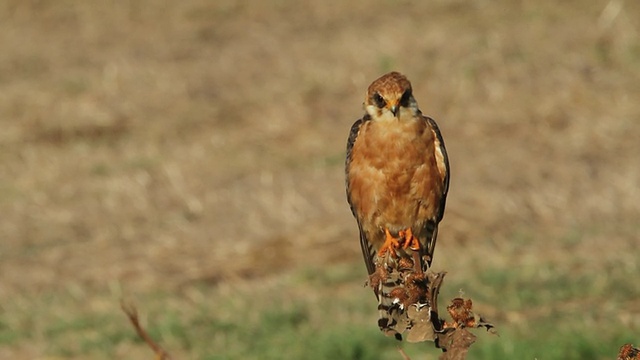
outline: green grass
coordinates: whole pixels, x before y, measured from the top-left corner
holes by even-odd
[[[626,342],[632,342],[632,336],[628,333],[615,332],[601,336],[596,332],[579,329],[571,330],[547,325],[539,328],[533,326],[524,331],[518,331],[514,333],[507,333],[503,331],[498,340],[485,341],[481,338],[472,348],[470,357],[474,359],[577,359],[583,360],[588,359],[614,359],[620,346]]]
[[[398,342],[381,334],[376,327],[375,301],[369,289],[363,287],[363,271],[358,264],[336,266],[326,269],[305,269],[288,276],[272,279],[262,283],[244,283],[232,288],[227,287],[215,288],[197,284],[179,293],[140,294],[136,302],[144,325],[152,336],[177,358],[216,359],[400,359],[397,349]],[[464,296],[473,298],[475,311],[487,310],[498,331],[498,336],[477,329],[478,340],[470,352],[472,359],[612,359],[624,342],[637,342],[638,326],[622,326],[625,305],[637,300],[637,288],[628,287],[616,293],[610,286],[599,287],[598,278],[587,274],[575,278],[556,272],[547,263],[536,272],[526,266],[509,269],[489,269],[479,272],[475,278],[455,279],[450,273],[445,281],[440,307],[462,286],[465,290]],[[26,345],[31,341],[44,339],[48,345],[47,354],[69,358],[127,358],[126,351],[117,349],[145,348],[118,307],[118,297],[111,294],[94,294],[100,306],[96,306],[91,298],[79,298],[69,293],[61,292],[4,304],[0,322],[0,344],[7,346]],[[403,344],[405,351],[413,358],[435,357],[440,353],[431,343]],[[624,281],[629,274],[610,272],[611,284]],[[103,304],[104,298],[112,298],[112,304]]]

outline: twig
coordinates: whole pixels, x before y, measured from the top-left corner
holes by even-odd
[[[158,344],[150,337],[144,328],[140,325],[137,310],[134,304],[130,303],[127,303],[123,300],[120,301],[121,308],[125,314],[126,314],[139,337],[144,340],[147,345],[153,350],[156,356],[155,360],[172,360],[171,356]]]
[[[404,360],[411,360],[411,359],[405,352],[402,347],[398,346],[397,349]]]

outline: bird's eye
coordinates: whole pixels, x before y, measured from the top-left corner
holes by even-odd
[[[400,100],[400,106],[404,107],[408,107],[409,106],[409,102],[412,96],[412,91],[409,89],[404,92]]]
[[[385,107],[386,103],[386,102],[382,96],[378,93],[375,93],[373,96],[373,100],[378,108],[382,108]]]

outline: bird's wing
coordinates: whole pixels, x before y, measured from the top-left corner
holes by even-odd
[[[448,157],[444,142],[440,131],[435,121],[431,118],[424,116],[423,117],[428,123],[430,128],[434,135],[434,144],[436,164],[442,180],[442,193],[435,218],[426,222],[422,232],[427,240],[426,252],[420,255],[428,255],[428,265],[430,268],[436,243],[438,231],[438,226],[443,217],[446,203],[446,199],[449,187],[449,179],[450,169]]]
[[[357,120],[352,126],[350,132],[347,144],[345,167],[346,189],[347,199],[353,214],[357,221],[358,225],[361,247],[368,273],[372,275],[375,271],[374,257],[375,253],[372,248],[370,243],[367,239],[359,219],[358,210],[352,202],[350,183],[350,168],[352,157],[352,150],[355,142],[360,130],[361,125],[370,119],[367,114],[361,119]]]
[[[442,218],[444,213],[447,193],[449,188],[450,174],[449,158],[445,146],[444,141],[438,126],[432,118],[426,117],[427,120],[435,136],[436,161],[439,170],[442,175],[443,193],[441,199],[437,220],[440,221]]]

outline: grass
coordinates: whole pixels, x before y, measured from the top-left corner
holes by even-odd
[[[135,298],[144,323],[150,334],[177,358],[218,359],[274,359],[291,358],[398,359],[397,341],[383,336],[376,327],[375,301],[369,289],[362,287],[362,264],[347,264],[324,268],[310,268],[282,276],[271,277],[262,283],[241,281],[234,286],[224,285],[213,288],[204,284],[193,284],[176,293],[147,293]],[[638,287],[610,288],[601,282],[596,271],[575,279],[561,271],[547,272],[547,264],[537,271],[515,266],[510,273],[499,269],[486,269],[473,276],[455,279],[453,274],[447,275],[441,301],[456,295],[459,286],[464,286],[464,296],[473,298],[476,312],[482,313],[497,326],[498,336],[476,329],[479,338],[471,353],[474,359],[517,358],[564,359],[611,359],[623,343],[637,341],[634,337],[640,330],[640,323],[624,321],[625,313],[618,310],[637,307]],[[117,294],[95,294],[81,299],[69,292],[62,291],[37,298],[21,299],[4,305],[0,323],[0,340],[4,346],[23,347],[45,338],[48,344],[46,354],[68,358],[120,358],[143,352],[146,346],[136,338],[123,313],[119,311]],[[430,343],[402,345],[409,355],[416,358],[425,356],[436,357],[439,351]],[[631,274],[618,271],[607,273],[608,285],[626,282]],[[482,284],[478,288],[463,284]]]

